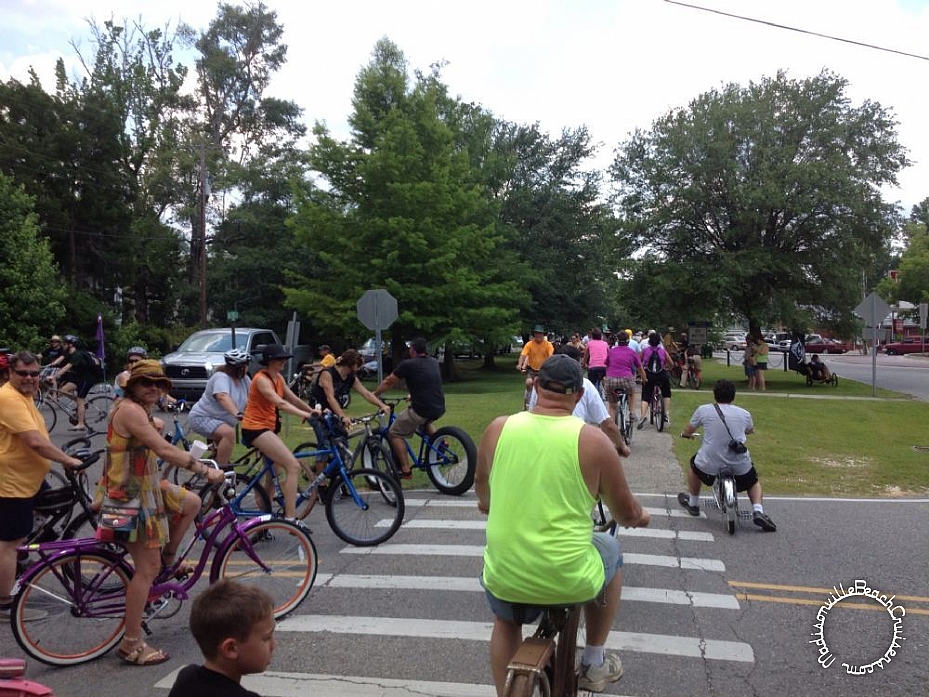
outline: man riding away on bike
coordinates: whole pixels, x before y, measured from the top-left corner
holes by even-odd
[[[491,668],[498,695],[503,695],[507,665],[522,641],[522,625],[536,620],[544,606],[583,604],[586,620],[586,644],[581,662],[579,688],[600,692],[624,673],[619,656],[605,653],[605,644],[618,612],[622,581],[622,557],[617,538],[605,533],[594,533],[590,514],[600,495],[620,525],[646,527],[651,519],[628,489],[618,454],[605,434],[571,415],[583,392],[583,375],[579,363],[566,355],[555,355],[544,363],[534,384],[539,398],[533,411],[495,419],[484,432],[479,448],[475,484],[479,510],[489,515],[482,581],[495,618],[490,645]]]
[[[440,418],[445,412],[445,400],[440,367],[436,359],[428,355],[427,341],[423,338],[417,337],[410,342],[408,358],[400,363],[390,375],[386,376],[373,392],[375,399],[404,379],[409,394],[410,406],[396,418],[389,431],[389,438],[392,450],[403,479],[411,479],[412,473],[405,440],[410,437],[420,428],[431,434],[435,432],[434,421]]]
[[[527,409],[534,379],[545,360],[554,354],[554,347],[548,340],[543,326],[537,324],[532,332],[532,339],[524,345],[517,362],[517,371],[526,372],[524,405]]]
[[[33,530],[33,499],[41,488],[52,459],[68,467],[80,466],[81,461],[66,454],[49,440],[44,419],[34,405],[33,398],[38,388],[40,368],[38,358],[29,352],[22,351],[9,356],[10,368],[9,382],[0,387],[0,618],[9,618],[12,602],[11,592],[16,572],[17,548]]]
[[[62,366],[47,380],[51,383],[60,383],[60,391],[69,394],[74,394],[76,403],[76,423],[68,428],[73,431],[86,431],[85,418],[86,405],[85,398],[94,384],[94,380],[90,360],[84,352],[80,350],[80,341],[76,336],[68,334],[64,338],[66,357]]]
[[[733,382],[719,379],[714,387],[715,404],[705,404],[696,409],[684,431],[680,434],[682,438],[691,438],[698,428],[703,428],[703,437],[699,450],[691,459],[688,474],[688,493],[682,492],[678,494],[678,502],[693,516],[700,516],[699,497],[701,485],[712,486],[722,464],[728,465],[733,470],[737,492],[746,491],[753,507],[753,523],[766,532],[776,531],[776,524],[763,512],[762,497],[762,488],[748,449],[738,452],[730,447],[732,440],[744,444],[746,436],[754,432],[752,416],[748,411],[732,404],[737,390]]]

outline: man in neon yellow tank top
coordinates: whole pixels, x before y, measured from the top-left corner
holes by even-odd
[[[583,392],[583,375],[579,363],[563,353],[545,360],[534,383],[539,398],[532,411],[495,419],[484,432],[479,448],[475,484],[479,509],[489,515],[482,581],[495,619],[490,645],[491,667],[498,694],[502,696],[508,662],[516,652],[522,639],[522,624],[534,622],[542,610],[538,606],[583,603],[586,620],[586,641],[578,687],[598,693],[622,676],[623,668],[618,656],[603,650],[619,609],[622,556],[616,538],[604,533],[593,533],[590,513],[600,495],[620,525],[646,527],[650,519],[628,488],[617,451],[604,433],[571,415]]]

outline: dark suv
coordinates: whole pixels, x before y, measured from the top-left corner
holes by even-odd
[[[224,364],[223,354],[233,347],[232,328],[217,328],[198,331],[191,335],[178,347],[176,351],[166,355],[162,360],[165,373],[173,382],[172,395],[190,400],[199,399],[203,392],[207,381],[217,367]],[[276,333],[270,329],[242,328],[236,327],[235,332],[235,346],[252,353],[252,362],[249,368],[250,375],[260,369],[256,352],[260,346],[273,343],[282,344]]]

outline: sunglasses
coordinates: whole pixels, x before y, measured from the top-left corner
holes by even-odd
[[[127,362],[128,365],[133,365],[140,362],[143,359],[137,358],[133,358],[135,359],[129,359]]]
[[[40,371],[34,371],[18,370],[14,369],[13,372],[21,377],[28,377],[35,378],[40,375]]]
[[[138,378],[135,382],[139,385],[143,387],[160,387],[162,383],[158,380],[142,377],[144,378]]]

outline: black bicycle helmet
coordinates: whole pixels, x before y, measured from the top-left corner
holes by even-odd
[[[224,355],[225,363],[230,366],[238,366],[248,364],[251,358],[248,352],[239,348],[234,348],[225,352]]]
[[[80,339],[74,335],[70,334],[66,334],[63,338],[64,343],[73,345],[76,347],[80,347]]]

